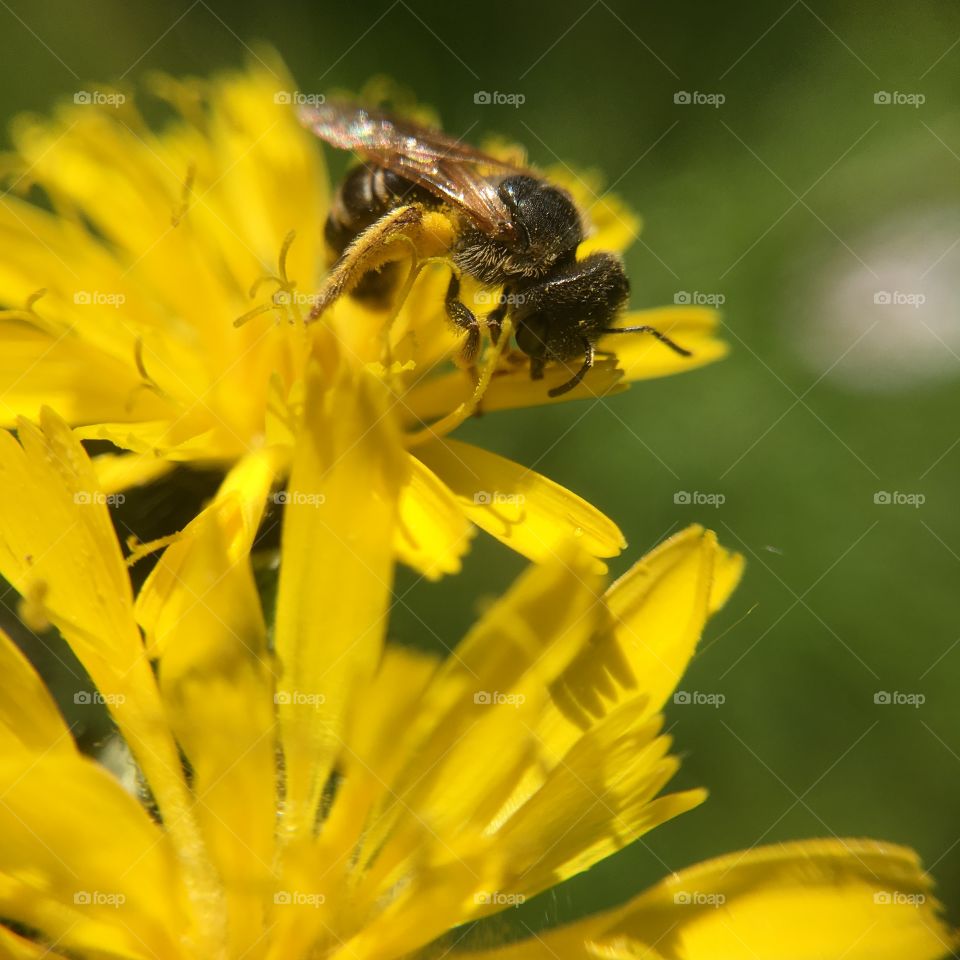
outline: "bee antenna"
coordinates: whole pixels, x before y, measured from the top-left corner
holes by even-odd
[[[683,356],[693,356],[692,351],[683,348],[670,338],[654,327],[647,325],[639,325],[639,326],[612,328],[605,328],[601,333],[606,334],[639,333],[648,333],[669,347],[677,353]]]

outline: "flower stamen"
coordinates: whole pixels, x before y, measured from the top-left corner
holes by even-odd
[[[142,543],[135,535],[131,535],[126,539],[125,544],[130,553],[125,562],[128,568],[134,566],[137,562],[150,554],[162,549],[182,539],[182,531]]]
[[[22,309],[14,309],[0,310],[0,319],[20,320],[55,336],[63,335],[63,329],[46,320],[34,309],[34,305],[48,293],[47,288],[41,288],[28,296]]]
[[[171,219],[171,225],[175,228],[179,226],[181,221],[186,215],[190,206],[190,200],[195,180],[196,172],[196,165],[193,163],[189,163],[182,190],[180,201],[174,209]]]
[[[296,236],[296,230],[290,230],[284,237],[278,257],[278,275],[266,273],[257,278],[250,287],[249,295],[250,299],[255,298],[264,283],[275,283],[277,288],[271,296],[269,303],[257,306],[234,320],[233,327],[239,328],[257,316],[278,308],[287,313],[287,321],[292,324],[302,320],[302,315],[295,297],[296,281],[289,279],[287,272],[287,257],[291,246]]]

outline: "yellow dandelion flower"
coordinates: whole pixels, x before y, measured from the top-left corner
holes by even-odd
[[[352,360],[391,387],[389,413],[403,436],[408,465],[395,539],[398,556],[432,578],[456,571],[476,526],[533,560],[543,560],[572,532],[594,558],[614,557],[625,545],[617,525],[580,497],[521,465],[447,436],[475,409],[471,379],[449,362],[459,346],[442,307],[449,270],[437,263],[423,269],[393,324],[345,296],[319,324],[304,323],[325,272],[323,229],[331,195],[320,143],[300,125],[289,99],[294,83],[270,56],[250,71],[204,82],[157,79],[153,87],[174,107],[174,117],[160,134],[146,124],[126,93],[61,106],[52,118],[20,117],[13,127],[14,153],[4,162],[13,188],[0,199],[0,424],[8,426],[48,405],[60,413],[84,440],[108,440],[120,450],[96,459],[101,489],[113,492],[158,478],[176,464],[222,467],[227,477],[210,510],[239,510],[234,550],[244,550],[263,513],[265,498],[288,473],[293,435],[303,401],[305,364],[323,328],[334,331]],[[560,365],[536,384],[511,350],[486,351],[483,410],[492,411],[614,392],[630,381],[693,368],[723,355],[711,311],[688,307],[626,314],[624,323],[653,323],[694,353],[686,359],[643,337],[623,337],[576,391],[552,400],[546,390],[570,375]],[[569,183],[596,229],[580,250],[623,249],[636,231],[636,220],[611,197],[597,200],[582,183]],[[463,296],[478,306],[485,292],[467,282]]]
[[[818,841],[750,851],[677,874],[620,909],[487,954],[457,951],[458,930],[571,877],[705,798],[702,790],[660,795],[678,766],[659,714],[694,651],[705,621],[723,603],[739,578],[742,560],[718,547],[714,535],[694,526],[664,543],[607,590],[588,555],[572,547],[530,570],[484,615],[445,661],[385,642],[394,560],[390,534],[399,521],[407,455],[385,385],[344,363],[307,366],[305,430],[295,446],[282,540],[276,621],[267,629],[247,559],[231,555],[236,530],[222,513],[208,512],[180,569],[183,587],[145,647],[137,627],[131,589],[93,465],[65,421],[44,409],[38,426],[19,420],[19,440],[0,432],[0,571],[17,589],[30,622],[54,624],[85,666],[140,768],[141,788],[132,795],[98,763],[81,755],[39,678],[9,640],[0,636],[0,918],[0,950],[8,957],[387,960],[454,953],[479,958],[640,957],[679,960],[844,956],[849,960],[931,960],[947,952],[947,937],[920,866],[911,852],[867,841]]]

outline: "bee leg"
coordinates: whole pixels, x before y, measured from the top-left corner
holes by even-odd
[[[530,374],[531,380],[540,380],[544,378],[545,359],[538,357],[531,357],[530,362]]]
[[[475,314],[464,304],[459,300],[460,290],[460,276],[458,272],[454,271],[451,276],[445,298],[445,306],[448,318],[454,325],[467,334],[460,352],[461,360],[468,365],[472,366],[479,352],[481,341],[481,326]]]
[[[495,346],[498,343],[502,327],[502,323],[508,308],[509,287],[505,286],[502,291],[501,295],[501,299],[497,307],[486,316],[485,321],[492,341]]]
[[[595,348],[593,343],[585,338],[583,338],[583,343],[585,354],[583,364],[576,374],[568,381],[548,391],[548,396],[555,397],[562,395],[568,392],[578,385],[583,379],[586,374],[592,367],[594,363],[595,353]]]
[[[666,335],[654,327],[647,325],[641,325],[630,327],[608,328],[601,330],[601,334],[641,333],[648,333],[678,354],[682,356],[693,356],[692,351],[682,347]]]
[[[382,217],[364,231],[351,243],[333,266],[308,316],[307,322],[314,322],[340,297],[354,289],[366,274],[398,258],[390,248],[383,249],[390,241],[403,237],[408,237],[423,221],[423,210],[418,204],[398,208]]]

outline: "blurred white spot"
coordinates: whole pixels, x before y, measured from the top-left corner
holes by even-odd
[[[126,791],[135,797],[140,798],[140,789],[137,765],[125,741],[119,735],[111,735],[98,749],[95,759],[115,777]]]
[[[960,216],[945,217],[942,212],[934,216],[910,218],[886,225],[881,232],[865,239],[845,238],[867,266],[859,265],[847,250],[839,249],[818,282],[808,284],[813,297],[800,295],[796,300],[799,310],[793,321],[798,353],[818,376],[826,372],[826,378],[861,392],[900,392],[920,385],[960,377]]]

